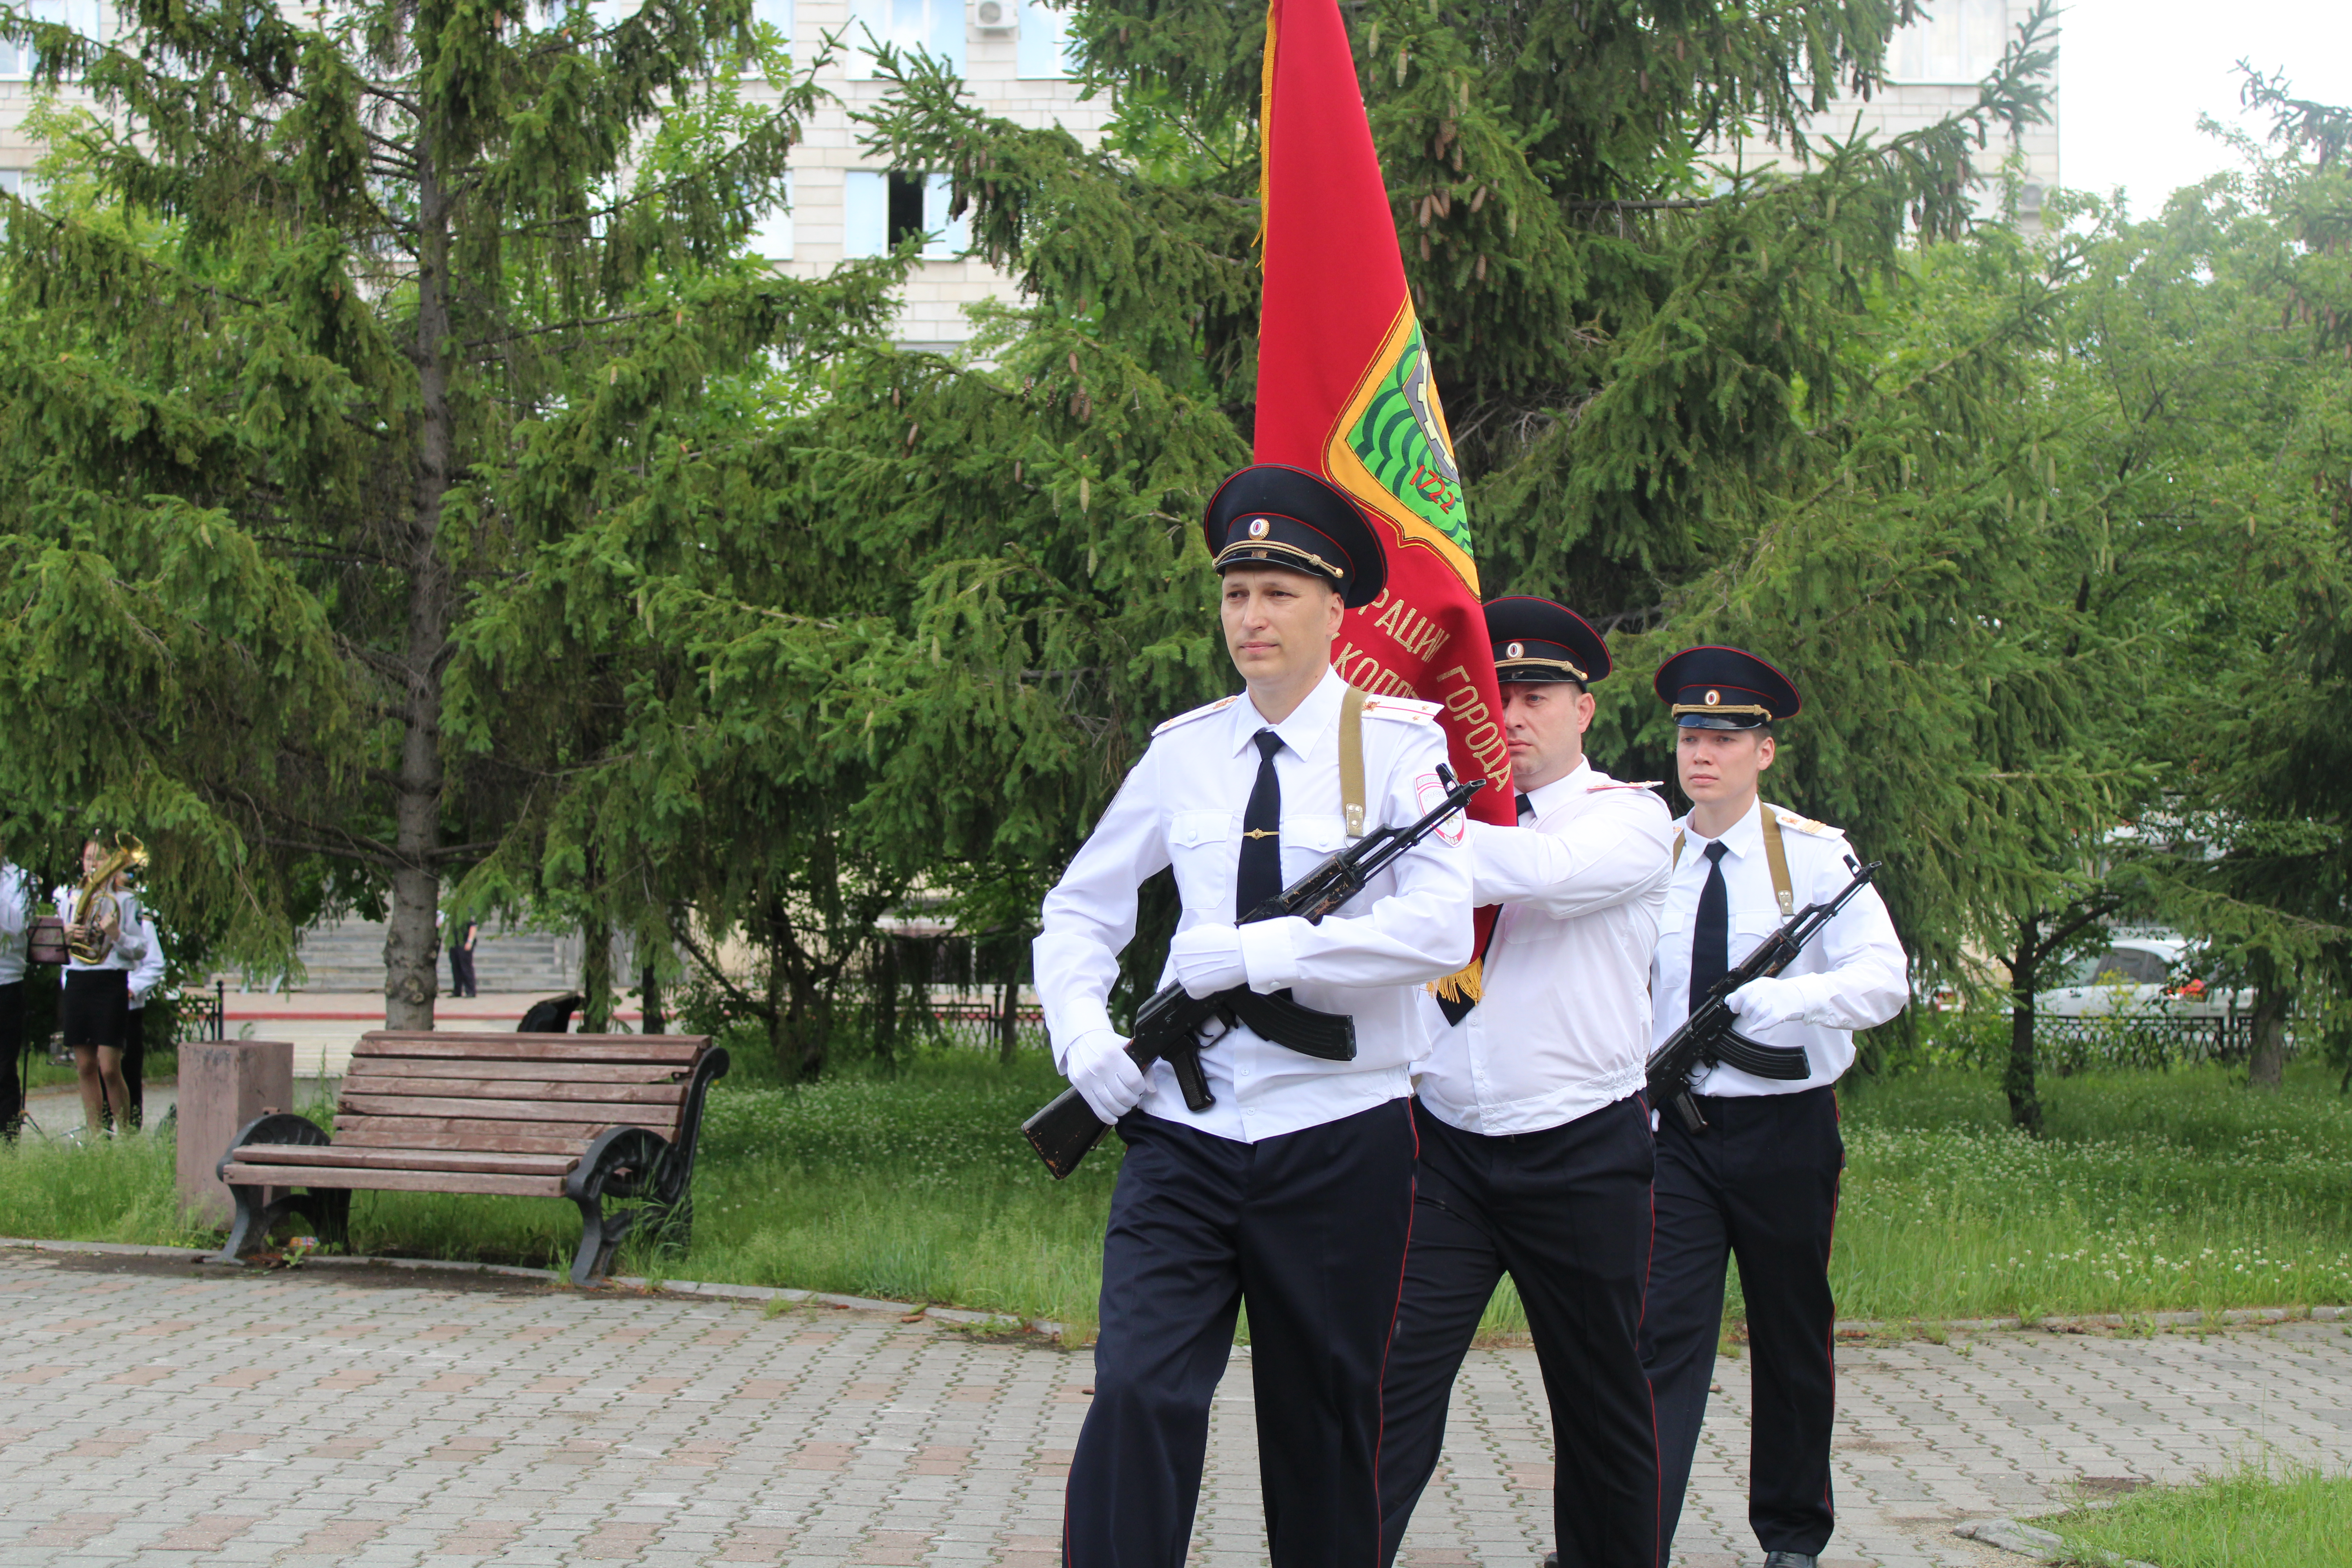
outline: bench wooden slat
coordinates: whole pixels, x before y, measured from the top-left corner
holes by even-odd
[[[675,1114],[648,1116],[649,1111],[671,1110],[621,1102],[522,1100],[483,1098],[383,1097],[364,1094],[344,1094],[339,1108],[359,1114],[427,1119],[446,1117],[518,1121],[591,1121],[610,1124],[674,1126]]]
[[[424,1149],[462,1152],[582,1154],[587,1142],[606,1128],[604,1124],[546,1124],[507,1121],[425,1121],[416,1119],[340,1117],[334,1135],[338,1144],[371,1148]],[[666,1128],[655,1127],[648,1130],[666,1134]]]
[[[477,1098],[507,1100],[573,1101],[647,1106],[677,1105],[687,1093],[684,1083],[649,1084],[573,1083],[543,1079],[478,1079],[455,1076],[426,1079],[378,1079],[372,1077],[346,1079],[341,1093],[346,1101],[356,1096],[387,1099]]]
[[[423,1032],[409,1034],[372,1033],[362,1036],[353,1051],[354,1057],[428,1058],[596,1063],[672,1063],[690,1066],[703,1047],[701,1037],[593,1037],[517,1035],[466,1035]]]
[[[370,1170],[468,1171],[490,1173],[564,1175],[578,1163],[577,1153],[499,1152],[467,1150],[327,1147],[295,1144],[246,1144],[236,1151],[240,1163],[278,1165],[320,1165]]]
[[[505,1194],[562,1196],[563,1182],[561,1176],[436,1171],[394,1171],[233,1163],[223,1169],[223,1180],[232,1184]]]
[[[559,1070],[543,1059],[525,1061],[498,1061],[469,1056],[434,1058],[354,1058],[347,1079],[429,1079],[457,1074],[451,1062],[462,1062],[463,1077],[543,1081]],[[666,1063],[633,1064],[596,1064],[565,1063],[559,1068],[565,1081],[593,1084],[631,1084],[684,1082],[688,1069]]]

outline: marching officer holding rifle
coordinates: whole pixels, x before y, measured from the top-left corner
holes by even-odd
[[[1445,1024],[1416,1075],[1421,1172],[1404,1293],[1384,1384],[1383,1559],[1391,1563],[1439,1456],[1452,1387],[1499,1277],[1508,1272],[1525,1306],[1554,1417],[1555,1534],[1571,1568],[1652,1568],[1657,1562],[1657,1435],[1636,1344],[1649,1265],[1653,1143],[1643,1068],[1651,1042],[1650,969],[1670,868],[1670,815],[1652,787],[1610,779],[1584,757],[1582,739],[1596,709],[1589,688],[1612,667],[1604,640],[1577,614],[1546,599],[1514,595],[1486,605],[1517,798],[1517,826],[1471,825],[1475,900],[1502,907],[1482,960],[1481,995],[1432,1004]]]
[[[1222,629],[1246,690],[1163,723],[1044,907],[1034,971],[1057,1064],[1101,1122],[1115,1122],[1126,1147],[1106,1236],[1095,1392],[1067,1482],[1064,1562],[1075,1568],[1179,1568],[1186,1554],[1204,1462],[1209,1412],[1242,1306],[1248,1310],[1270,1555],[1276,1568],[1374,1563],[1380,1548],[1381,1381],[1413,1208],[1415,1152],[1409,1068],[1422,1044],[1418,987],[1466,963],[1473,945],[1470,863],[1434,704],[1366,695],[1345,685],[1328,661],[1344,611],[1376,596],[1387,574],[1377,534],[1355,506],[1317,475],[1261,464],[1233,475],[1210,503],[1205,531],[1223,583]],[[1198,1054],[1131,1051],[1105,1007],[1146,879],[1172,865],[1183,910],[1162,980],[1224,1014],[1188,1038]],[[1362,887],[1326,918],[1251,918],[1349,845],[1375,847]],[[1028,1130],[1058,1174],[1076,1160],[1039,1132],[1051,1107]]]
[[[1654,687],[1677,721],[1677,775],[1693,810],[1675,825],[1675,862],[1653,966],[1656,1071],[1669,1055],[1689,1063],[1676,1083],[1652,1082],[1659,1124],[1654,1186],[1656,1226],[1643,1333],[1643,1359],[1655,1401],[1663,1484],[1659,1561],[1667,1559],[1698,1441],[1720,1331],[1727,1252],[1738,1258],[1745,1300],[1754,1393],[1749,1519],[1770,1568],[1813,1568],[1833,1528],[1830,1478],[1833,1306],[1827,1274],[1843,1153],[1832,1085],[1854,1059],[1852,1031],[1891,1019],[1907,1001],[1906,963],[1885,906],[1840,831],[1759,800],[1759,779],[1775,760],[1775,724],[1797,714],[1801,699],[1786,676],[1741,649],[1700,646],[1677,654],[1659,669]],[[1710,993],[1784,929],[1807,939],[1792,959],[1783,946],[1764,970],[1710,1007]],[[1680,1053],[1705,1016],[1731,1026],[1694,1060]]]

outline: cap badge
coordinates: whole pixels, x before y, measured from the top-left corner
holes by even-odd
[[[1523,644],[1514,641],[1506,646],[1506,658],[1517,658],[1523,657]]]
[[[1706,705],[1711,706],[1719,705],[1721,699],[1719,690],[1715,689],[1707,689],[1704,695],[1704,701]]]
[[[1268,520],[1262,517],[1252,520],[1248,526],[1249,536],[1254,539],[1262,539],[1267,535],[1270,526]]]

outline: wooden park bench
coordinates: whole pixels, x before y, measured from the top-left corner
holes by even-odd
[[[324,1241],[344,1242],[352,1190],[562,1196],[580,1206],[584,1230],[571,1278],[583,1286],[608,1273],[621,1238],[642,1224],[683,1249],[691,1229],[691,1172],[707,1087],[729,1069],[728,1053],[699,1036],[492,1034],[378,1031],[362,1037],[341,1085],[332,1139],[303,1117],[273,1112],[242,1128],[217,1169],[236,1202],[234,1226],[220,1258],[235,1261],[264,1245],[273,1226],[292,1214],[309,1217]],[[605,1214],[606,1199],[643,1199],[643,1208]]]

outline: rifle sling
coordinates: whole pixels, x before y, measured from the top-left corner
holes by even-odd
[[[1367,695],[1362,689],[1349,685],[1343,697],[1339,732],[1339,760],[1345,837],[1352,840],[1364,836],[1366,820],[1366,793],[1363,752],[1363,707]]]
[[[1760,806],[1762,837],[1767,863],[1780,913],[1784,919],[1795,912],[1792,887],[1777,808],[1767,802]],[[1685,830],[1677,829],[1673,844],[1673,864],[1677,868],[1686,841]]]

